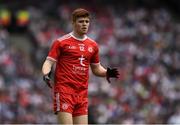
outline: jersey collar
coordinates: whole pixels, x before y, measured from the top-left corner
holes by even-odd
[[[73,35],[73,32],[71,32],[70,35],[75,39],[81,41],[85,41],[83,40],[87,39],[87,35],[83,36],[85,37],[81,39],[82,38],[78,38]]]

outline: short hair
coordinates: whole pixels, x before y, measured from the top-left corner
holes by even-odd
[[[72,21],[75,22],[78,18],[82,17],[86,17],[90,18],[90,14],[88,10],[87,12],[87,10],[82,8],[77,8],[79,9],[75,9],[72,13]]]

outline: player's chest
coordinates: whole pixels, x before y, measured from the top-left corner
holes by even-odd
[[[63,54],[65,56],[74,56],[74,57],[78,56],[78,57],[82,55],[83,55],[87,57],[91,57],[94,53],[95,49],[96,48],[91,45],[82,43],[72,43],[70,44],[66,44],[63,46],[63,50],[61,51],[64,52],[60,54]]]

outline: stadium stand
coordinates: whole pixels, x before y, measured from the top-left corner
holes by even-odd
[[[32,123],[51,124],[58,122],[52,110],[52,103],[51,90],[43,83],[41,71],[41,67],[53,39],[71,31],[70,16],[72,9],[79,7],[84,7],[93,12],[93,21],[88,35],[97,41],[100,48],[101,62],[106,66],[118,67],[121,74],[120,80],[114,80],[112,84],[108,84],[106,79],[94,77],[90,71],[89,90],[89,123],[106,124],[104,123],[119,124],[154,124],[152,123],[167,124],[180,123],[180,76],[180,52],[180,25],[179,20],[174,10],[165,3],[166,6],[162,6],[154,0],[148,3],[146,0],[126,0],[129,2],[121,4],[114,0],[110,2],[106,0],[102,3],[94,0],[90,4],[86,4],[81,0],[74,4],[59,2],[51,0],[47,0],[43,3],[37,4],[37,1],[28,0],[21,3],[16,2],[12,3],[8,0],[0,8],[6,9],[0,12],[1,17],[0,26],[0,124],[23,123]]]

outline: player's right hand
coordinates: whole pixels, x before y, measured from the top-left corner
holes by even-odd
[[[51,72],[43,76],[44,83],[45,82],[48,86],[48,87],[52,88],[53,87],[51,77],[50,79]]]

